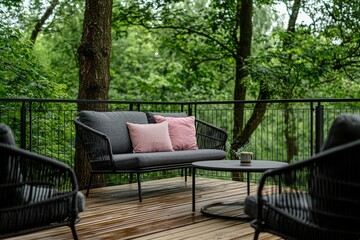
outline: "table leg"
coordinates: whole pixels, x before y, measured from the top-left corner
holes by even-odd
[[[250,220],[251,218],[244,213],[244,206],[245,200],[240,200],[240,201],[228,203],[219,202],[210,204],[203,207],[202,207],[200,211],[203,215],[211,217],[219,217],[227,219],[235,219],[246,220]],[[215,213],[211,213],[210,209],[215,209],[215,212],[219,210],[222,207],[226,207],[224,208],[232,207],[235,209],[231,212],[234,213],[239,209],[240,213],[240,216],[237,212],[238,215],[231,215],[233,214],[227,215],[223,214]],[[246,172],[247,174],[247,195],[250,195],[250,172]],[[193,211],[195,211],[195,199],[194,201],[195,192],[194,187],[193,190]],[[193,187],[195,186],[195,183],[193,182]],[[193,176],[193,180],[194,182],[195,177]]]
[[[192,211],[195,212],[195,182],[196,168],[194,167],[192,167]]]

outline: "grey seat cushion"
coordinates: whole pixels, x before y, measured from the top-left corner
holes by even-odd
[[[167,152],[159,152],[141,153],[137,153],[119,154],[113,155],[114,163],[116,169],[122,169],[126,170],[140,168],[152,167],[164,165],[191,163],[196,161],[213,160],[225,159],[226,155],[225,151],[214,149],[201,149],[197,150],[190,150]]]
[[[14,207],[8,211],[3,211],[0,215],[0,233],[25,230],[29,229],[29,226],[38,227],[46,226],[53,223],[59,222],[63,222],[67,216],[73,213],[64,211],[71,210],[72,202],[67,198],[62,198],[61,200],[52,198],[48,198],[50,194],[56,196],[56,191],[40,187],[36,187],[32,189],[37,193],[28,194],[29,199],[26,200],[30,203],[23,202],[20,206],[13,204]],[[78,212],[83,212],[85,209],[85,197],[81,192],[77,192],[77,206]],[[30,189],[29,185],[25,187]],[[39,204],[40,200],[42,204]]]
[[[79,212],[83,212],[85,209],[85,197],[83,193],[81,192],[77,192],[77,207]]]
[[[257,218],[257,210],[258,206],[257,201],[257,196],[253,195],[250,195],[245,198],[244,209],[244,213],[248,215],[249,217],[253,219]]]
[[[147,124],[147,118],[145,112],[127,111],[101,112],[90,111],[81,111],[79,114],[79,118],[81,122],[90,127],[94,129],[107,135],[110,141],[112,148],[113,154],[126,153],[132,152],[132,145],[127,126],[126,127],[126,122],[142,124]]]
[[[300,218],[309,219],[309,208],[311,208],[311,199],[310,195],[304,192],[305,193],[297,193],[295,194],[291,193],[287,193],[275,194],[267,197],[268,201],[272,203],[277,208],[285,213],[288,212]],[[249,217],[253,218],[257,218],[258,206],[258,199],[256,195],[250,195],[245,198],[245,202],[244,211]],[[271,219],[266,217],[272,214],[271,213],[272,209],[268,208],[263,209],[263,217],[269,221],[273,221]],[[292,203],[291,208],[286,207],[288,203]]]
[[[155,115],[160,115],[166,117],[187,117],[187,114],[184,112],[171,112],[167,113],[159,112],[146,112],[147,120],[148,118],[148,123],[156,123],[156,122],[154,118]]]

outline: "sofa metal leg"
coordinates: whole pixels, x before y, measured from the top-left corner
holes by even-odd
[[[260,232],[259,230],[255,230],[254,236],[254,240],[258,240],[258,239]]]
[[[70,226],[72,232],[73,238],[74,240],[78,240],[77,231],[76,233],[75,224],[76,223],[72,223]]]
[[[95,174],[91,173],[90,176],[90,177],[87,189],[86,196],[87,198],[89,195],[89,193],[91,185],[93,179],[93,175]]]
[[[187,182],[187,174],[188,176],[187,168],[184,169],[185,175],[185,182]]]
[[[142,195],[141,182],[140,173],[137,173],[138,188],[139,202],[142,202]]]
[[[133,183],[133,173],[129,173],[129,183]]]

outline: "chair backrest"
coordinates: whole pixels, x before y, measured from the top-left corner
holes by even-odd
[[[11,129],[8,125],[1,123],[0,124],[0,143],[8,144],[10,145],[14,145],[15,147],[15,141],[14,136]]]
[[[322,148],[322,150],[330,149],[330,148],[334,147],[353,141],[360,139],[360,115],[356,114],[343,114],[339,116],[333,121],[333,122],[329,130],[329,132],[326,140]]]
[[[84,124],[108,136],[111,144],[112,150],[114,154],[124,153],[128,153],[132,152],[132,145],[127,126],[126,127],[126,122],[142,124],[146,124],[148,123],[146,115],[144,112],[130,111],[118,111],[108,112],[86,111],[81,111],[79,114],[79,120]]]
[[[4,124],[0,124],[0,193],[1,191],[0,198],[1,207],[5,208],[17,205],[24,200],[22,190],[22,185],[23,175],[22,171],[21,162],[18,156],[9,153],[7,149],[12,148],[16,148],[14,136],[12,131],[10,127]]]
[[[312,199],[312,210],[311,217],[314,222],[325,228],[351,232],[359,232],[358,226],[360,225],[360,200],[357,193],[360,192],[360,176],[359,172],[360,168],[360,115],[342,115],[335,119],[329,131],[328,137],[322,149],[332,152],[325,158],[315,164],[310,183],[309,192]]]
[[[7,158],[3,155],[0,159],[0,183],[6,183],[11,182],[16,179],[15,172],[13,170],[18,169],[13,166],[18,163],[12,159]],[[14,136],[11,129],[8,125],[1,123],[0,124],[0,143],[8,145],[15,146],[15,141]]]

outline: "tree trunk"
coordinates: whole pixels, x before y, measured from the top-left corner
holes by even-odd
[[[252,0],[242,0],[240,4],[239,3],[238,17],[240,29],[240,38],[237,47],[236,72],[234,95],[234,100],[246,100],[246,84],[244,80],[249,74],[245,67],[245,59],[251,55],[252,31],[252,14],[253,4]],[[254,131],[261,122],[266,110],[266,103],[261,102],[256,104],[252,113],[245,125],[245,112],[243,103],[235,103],[234,115],[233,142],[231,148],[231,158],[236,158],[234,151],[246,144]],[[269,93],[264,85],[260,84],[258,99],[266,99],[269,97]]]
[[[252,34],[252,18],[253,4],[252,0],[242,0],[238,3],[237,18],[238,23],[235,25],[240,26],[239,33],[240,36],[237,42],[236,51],[236,66],[234,96],[234,100],[246,100],[246,84],[243,80],[248,76],[248,72],[245,68],[245,59],[250,56],[251,52]],[[244,122],[244,103],[238,103],[234,105],[234,121],[232,150],[236,150],[238,147],[238,143],[241,138]],[[231,158],[235,158],[234,151],[231,151]]]
[[[245,67],[245,59],[250,56],[251,52],[252,34],[252,18],[253,4],[252,0],[239,0],[238,4],[237,15],[237,21],[236,26],[239,26],[239,40],[237,41],[236,52],[236,56],[235,63],[236,61],[235,77],[234,100],[246,100],[246,84],[244,80],[249,74]],[[231,146],[231,152],[230,150],[231,159],[236,159],[235,150],[239,147],[238,143],[241,138],[244,122],[244,118],[245,112],[243,103],[236,103],[234,106],[234,115],[233,142]],[[243,177],[242,173],[235,172],[231,175],[233,180],[242,181]]]
[[[107,100],[108,96],[110,79],[110,61],[111,39],[111,27],[112,5],[112,0],[86,0],[85,7],[85,11],[82,37],[80,45],[78,49],[79,71],[79,84],[78,99]],[[90,166],[84,155],[83,149],[80,148],[80,145],[77,141],[76,146],[76,153],[75,170],[79,185],[82,189],[87,184],[90,175],[89,172]],[[90,110],[103,111],[107,110],[107,104],[78,104],[78,110]],[[101,186],[104,182],[104,176],[96,177],[94,184]]]
[[[294,156],[298,154],[298,151],[296,143],[295,130],[295,124],[293,116],[293,110],[289,105],[289,103],[285,103],[284,119],[285,127],[285,135],[287,150],[287,162],[290,163]]]
[[[59,2],[58,0],[53,0],[49,7],[46,10],[42,17],[39,19],[32,32],[32,34],[30,38],[30,40],[34,46],[38,35],[42,29],[44,24],[45,24],[46,20],[50,17],[53,11]]]
[[[234,94],[234,100],[246,100],[246,84],[245,79],[249,74],[245,67],[246,64],[245,59],[251,55],[252,33],[252,20],[253,0],[240,0],[242,1],[238,4],[239,8],[237,12],[238,17],[238,21],[237,25],[240,26],[240,37],[237,45],[236,74]],[[235,152],[238,149],[248,142],[252,134],[261,122],[266,112],[266,103],[262,102],[258,102],[254,107],[252,114],[245,124],[245,107],[244,103],[236,103],[234,107],[234,117],[233,140],[230,153],[232,159],[236,159]],[[266,99],[269,97],[269,93],[264,85],[260,84],[258,99]],[[233,180],[243,181],[243,174],[235,172],[232,176]]]
[[[285,128],[285,134],[287,153],[287,162],[290,163],[294,156],[298,154],[298,151],[296,143],[295,131],[294,122],[295,120],[292,114],[293,110],[291,106],[290,107],[288,103],[284,104],[285,108],[284,112]],[[301,0],[295,0],[293,4],[287,28],[287,33],[293,33],[296,31],[295,27],[301,5]],[[284,52],[286,52],[286,49],[290,47],[291,43],[291,37],[288,37],[283,44]],[[286,89],[293,89],[289,86],[290,78],[287,82],[285,78]],[[283,95],[283,99],[289,99],[289,96],[291,96],[290,92]],[[288,59],[290,61],[292,61],[292,56],[293,55],[289,54]],[[288,75],[291,76],[291,74]]]

